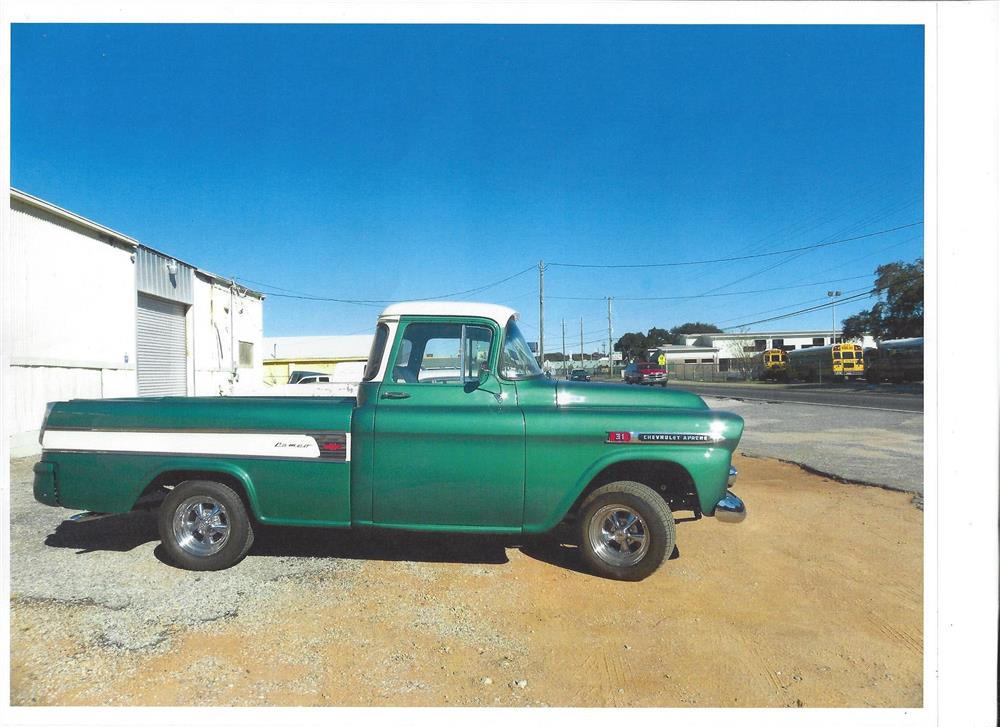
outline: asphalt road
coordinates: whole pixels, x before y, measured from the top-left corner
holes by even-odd
[[[745,429],[737,453],[750,456],[773,458],[795,463],[836,479],[914,493],[923,496],[923,432],[924,418],[922,413],[865,407],[849,408],[812,403],[804,404],[785,401],[768,401],[749,398],[717,398],[700,391],[711,408],[733,411],[745,419]]]
[[[671,381],[668,387],[692,391],[703,396],[780,403],[818,404],[902,412],[923,412],[923,393],[919,386],[894,387],[890,385],[850,384],[728,384]]]

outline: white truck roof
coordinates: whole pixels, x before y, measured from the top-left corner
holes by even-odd
[[[397,319],[403,316],[470,316],[490,319],[498,323],[503,328],[512,317],[517,318],[517,311],[509,307],[493,304],[473,302],[451,301],[414,301],[393,304],[384,309],[379,319]]]

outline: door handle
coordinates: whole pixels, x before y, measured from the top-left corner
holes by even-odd
[[[391,391],[387,392],[383,392],[379,398],[386,399],[395,399],[397,400],[410,398],[410,394],[404,392]]]

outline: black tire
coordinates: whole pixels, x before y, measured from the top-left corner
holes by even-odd
[[[233,489],[222,483],[206,480],[193,480],[181,483],[165,498],[159,510],[158,525],[160,538],[169,560],[181,568],[198,571],[221,570],[235,565],[247,554],[254,540],[252,524],[243,501]]]
[[[581,556],[590,570],[597,575],[615,580],[638,581],[650,576],[673,552],[676,540],[675,520],[665,500],[646,485],[632,481],[618,481],[602,486],[591,493],[581,506],[577,532]],[[625,538],[624,545],[608,534],[606,525],[613,520],[617,523]],[[639,516],[630,526],[623,528],[622,513],[628,513]],[[646,546],[628,539],[643,533]]]

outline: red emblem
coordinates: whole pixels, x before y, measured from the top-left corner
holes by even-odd
[[[321,445],[321,449],[328,451],[336,451],[340,450],[344,448],[344,444],[339,443],[335,442],[328,442]]]

